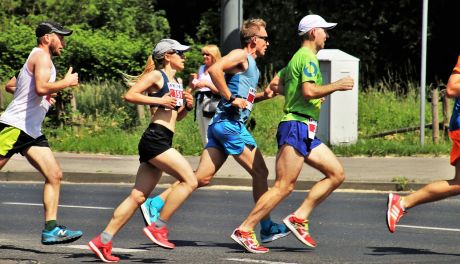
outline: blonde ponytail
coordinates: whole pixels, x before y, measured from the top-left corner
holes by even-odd
[[[144,70],[141,75],[136,76],[127,74],[123,72],[120,72],[122,75],[123,80],[127,86],[132,87],[140,78],[146,74],[155,70],[155,64],[151,54],[148,58],[144,68]]]

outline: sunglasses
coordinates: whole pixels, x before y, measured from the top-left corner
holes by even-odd
[[[184,51],[174,50],[170,52],[167,53],[170,54],[176,54],[180,56],[180,57],[184,57],[184,53],[186,53]]]
[[[266,42],[269,42],[269,37],[267,36],[254,35],[254,36],[263,40]]]

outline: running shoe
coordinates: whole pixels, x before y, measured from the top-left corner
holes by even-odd
[[[169,241],[167,237],[168,233],[167,227],[165,226],[161,228],[156,228],[154,224],[148,226],[143,229],[144,234],[153,242],[158,245],[164,248],[170,249],[174,249],[175,245]]]
[[[121,259],[120,258],[112,255],[111,253],[112,249],[112,243],[111,241],[106,244],[101,243],[100,235],[91,240],[88,244],[88,246],[103,262],[110,263],[117,262]]]
[[[269,230],[261,229],[260,234],[262,244],[263,243],[268,243],[280,238],[284,237],[290,234],[291,232],[286,226],[285,224],[279,224],[272,222],[271,223]]]
[[[310,236],[309,231],[309,227],[308,220],[300,219],[294,216],[294,214],[290,214],[292,215],[287,216],[283,221],[285,224],[300,241],[308,246],[313,248],[317,246],[317,244],[315,240]]]
[[[78,230],[74,231],[67,229],[67,227],[61,225],[57,225],[54,229],[50,231],[44,230],[42,232],[42,238],[41,242],[45,245],[58,244],[70,243],[74,241],[75,241],[81,237],[83,233],[81,233],[83,232]]]
[[[147,198],[145,202],[142,204],[141,204],[140,208],[144,221],[145,225],[148,226],[156,222],[160,214],[160,212],[152,203],[153,199],[156,199],[154,198]]]
[[[233,232],[231,236],[232,239],[242,246],[248,251],[252,253],[261,254],[269,252],[269,249],[264,247],[259,244],[255,235],[254,231],[250,231],[248,232],[242,231],[237,228]]]
[[[389,193],[388,198],[387,219],[387,226],[390,232],[394,233],[396,229],[396,225],[405,212],[401,205],[401,197],[398,195],[391,193]]]

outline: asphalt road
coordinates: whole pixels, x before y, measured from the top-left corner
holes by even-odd
[[[136,214],[114,240],[114,254],[122,257],[121,263],[321,263],[460,263],[460,225],[458,221],[460,198],[454,198],[416,208],[403,217],[395,235],[387,231],[385,223],[386,193],[349,193],[337,192],[317,208],[311,218],[311,233],[318,242],[317,249],[309,249],[295,239],[292,235],[266,245],[272,251],[261,255],[246,253],[229,238],[230,233],[242,220],[253,206],[251,192],[244,190],[218,190],[206,189],[197,191],[178,212],[170,222],[170,240],[178,246],[175,250],[167,250],[154,246],[142,233],[143,223],[140,214]],[[0,263],[90,263],[98,261],[85,245],[93,237],[103,230],[112,214],[114,208],[131,191],[128,185],[66,184],[62,186],[59,222],[72,228],[81,228],[85,235],[76,242],[62,246],[41,246],[40,233],[43,226],[43,208],[39,205],[41,201],[42,184],[28,183],[0,183]],[[295,209],[304,198],[306,192],[295,192],[272,213],[272,218],[277,221]]]

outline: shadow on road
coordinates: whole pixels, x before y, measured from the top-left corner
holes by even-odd
[[[399,255],[397,254],[406,255],[434,255],[455,256],[460,256],[460,254],[435,252],[428,249],[417,249],[413,248],[397,247],[367,247],[373,251],[373,252],[365,255],[381,256],[386,255]]]

